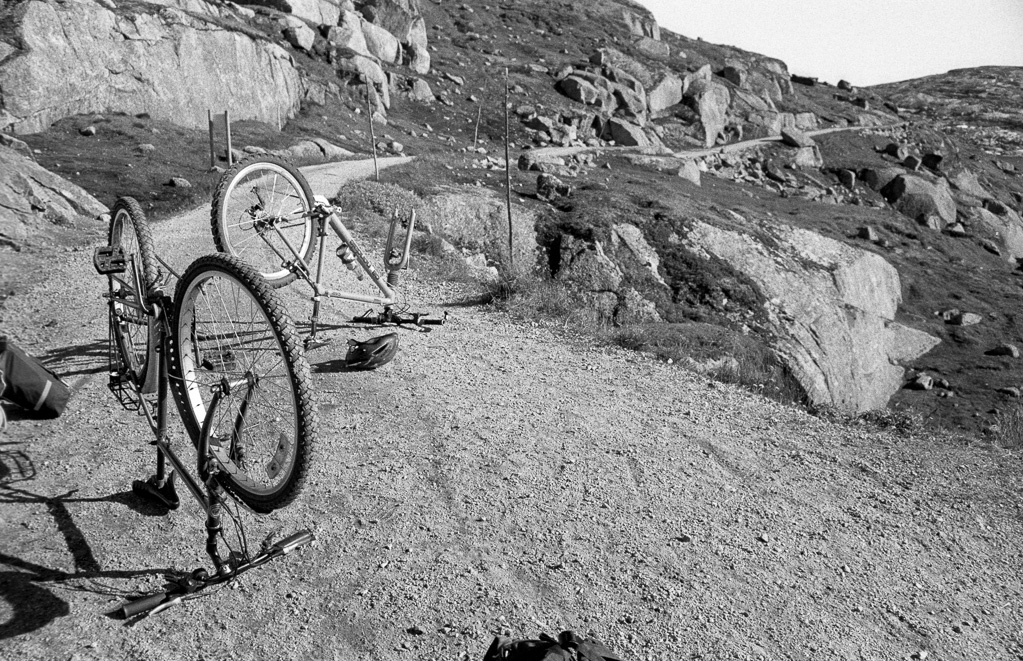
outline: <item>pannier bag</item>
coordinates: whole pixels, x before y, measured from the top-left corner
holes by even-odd
[[[606,648],[602,643],[592,638],[584,638],[572,631],[563,631],[555,638],[542,632],[537,640],[516,640],[503,636],[495,636],[482,661],[623,661],[619,656]]]
[[[30,356],[11,342],[4,336],[0,336],[0,397],[45,417],[56,417],[62,414],[70,396],[70,389],[62,380],[49,370],[37,359]]]

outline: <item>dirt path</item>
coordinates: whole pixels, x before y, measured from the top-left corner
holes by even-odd
[[[0,447],[0,659],[480,659],[495,632],[527,637],[568,628],[595,634],[626,659],[896,659],[1012,659],[1023,655],[1023,511],[1019,456],[995,450],[910,439],[833,425],[637,354],[589,346],[551,326],[517,322],[466,302],[472,291],[410,275],[405,290],[417,309],[451,313],[449,324],[429,334],[404,333],[397,360],[375,373],[340,372],[345,337],[375,332],[345,327],[354,308],[331,304],[327,318],[342,340],[312,353],[322,432],[309,490],[292,507],[265,518],[245,515],[251,540],[308,526],[318,534],[315,546],[248,574],[229,587],[146,619],[127,623],[107,616],[130,595],[156,590],[168,569],[189,570],[205,564],[201,511],[191,503],[163,516],[131,496],[129,482],[152,472],[144,421],[119,408],[105,387],[106,316],[89,247],[55,256],[37,290],[8,301],[3,325],[20,344],[66,376],[76,392],[67,412],[57,421],[14,419]],[[205,209],[156,225],[157,247],[175,266],[213,248]],[[308,314],[304,292],[295,285],[284,293],[296,318]]]

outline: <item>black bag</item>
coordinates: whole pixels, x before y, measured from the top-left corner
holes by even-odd
[[[594,639],[586,639],[571,631],[562,631],[556,639],[542,632],[539,640],[515,640],[499,635],[493,640],[484,657],[484,661],[624,661],[618,656],[609,650],[601,643]]]
[[[57,417],[62,414],[70,396],[70,389],[62,380],[38,361],[10,342],[6,336],[0,336],[0,396],[28,410],[33,411],[44,417]]]

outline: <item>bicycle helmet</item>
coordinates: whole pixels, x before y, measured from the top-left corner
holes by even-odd
[[[369,370],[374,369],[390,362],[396,354],[398,349],[398,333],[389,333],[361,342],[349,338],[349,347],[346,358],[346,365],[349,369],[358,370]]]

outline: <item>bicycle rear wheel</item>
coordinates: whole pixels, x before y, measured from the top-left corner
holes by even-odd
[[[288,266],[300,257],[308,263],[316,249],[312,217],[313,195],[305,179],[296,167],[280,158],[262,155],[257,155],[241,161],[224,173],[214,194],[211,219],[213,237],[218,250],[244,259],[254,266],[271,287],[281,287],[293,281],[298,276]]]
[[[112,343],[121,359],[116,369],[123,372],[142,393],[155,392],[158,369],[155,356],[155,317],[147,312],[146,296],[158,279],[158,268],[150,228],[140,205],[134,198],[122,197],[117,200],[112,209],[107,245],[122,249],[126,264],[125,273],[108,275],[109,283]]]
[[[316,437],[317,419],[313,401],[310,370],[293,323],[282,304],[254,269],[235,257],[215,253],[198,259],[185,270],[176,288],[168,357],[171,389],[187,431],[197,445],[216,386],[225,391],[210,423],[210,450],[220,465],[219,479],[224,488],[255,511],[265,513],[286,505],[297,496],[306,478]]]

